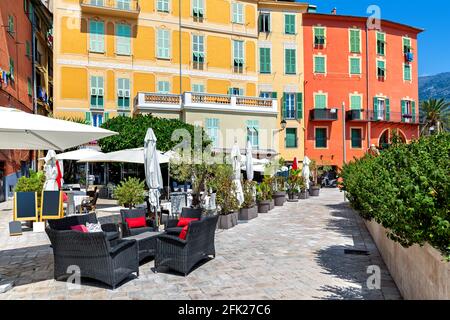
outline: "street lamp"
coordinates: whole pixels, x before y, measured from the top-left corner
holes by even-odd
[[[280,124],[281,124],[281,130],[279,131],[282,131],[286,129],[287,123],[285,119],[283,119]]]

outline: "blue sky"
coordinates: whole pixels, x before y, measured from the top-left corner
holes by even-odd
[[[381,18],[418,27],[426,30],[419,37],[419,75],[432,75],[443,72],[450,72],[450,60],[449,56],[450,50],[450,31],[445,23],[450,21],[450,1],[446,0],[430,0],[426,1],[410,0],[313,0],[307,1],[296,0],[299,2],[305,2],[317,5],[319,13],[330,13],[335,6],[338,14],[343,14],[363,16],[368,16],[366,12],[369,5],[375,4],[381,8]]]

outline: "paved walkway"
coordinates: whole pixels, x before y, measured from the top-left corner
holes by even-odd
[[[343,194],[335,189],[321,191],[320,197],[286,204],[247,223],[242,223],[230,230],[217,232],[216,239],[217,258],[199,266],[186,277],[171,273],[153,273],[153,260],[140,267],[140,278],[131,279],[114,291],[97,282],[84,280],[80,290],[69,290],[65,282],[53,281],[53,257],[46,234],[35,234],[29,231],[18,237],[10,237],[8,233],[8,222],[12,216],[10,208],[0,208],[0,273],[15,280],[16,285],[12,290],[0,295],[0,299],[402,299],[362,221],[343,201]],[[369,290],[366,283],[369,276],[367,269],[371,264],[381,267],[381,290]],[[368,255],[346,253],[345,249],[368,250]]]

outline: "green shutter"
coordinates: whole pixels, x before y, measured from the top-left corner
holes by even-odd
[[[282,114],[282,119],[285,119],[286,117],[286,99],[287,101],[286,96],[288,94],[284,93],[283,94],[283,99]]]
[[[260,72],[263,73],[270,73],[271,71],[270,51],[270,48],[260,48]]]
[[[378,119],[378,98],[376,97],[374,97],[373,111],[374,113],[374,120],[377,121]]]
[[[401,100],[401,113],[402,117],[401,118],[401,122],[405,122],[404,114],[405,116],[407,113],[406,106],[406,102],[405,100]]]
[[[386,120],[389,121],[390,121],[390,100],[388,99],[385,100],[386,116]]]
[[[277,99],[277,92],[272,92],[272,97],[273,99]]]
[[[302,119],[303,117],[303,94],[301,93],[297,93],[297,119]]]
[[[109,112],[105,112],[104,115],[104,123],[108,121],[110,117],[108,116],[110,116]]]
[[[86,111],[85,116],[86,123],[92,125],[92,119],[91,112],[87,112]]]
[[[416,121],[416,102],[414,101],[411,102],[412,114],[412,122],[415,123]]]

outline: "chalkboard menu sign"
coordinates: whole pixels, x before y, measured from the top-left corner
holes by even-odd
[[[13,212],[15,221],[38,221],[37,192],[16,192],[14,195],[14,208]]]
[[[57,219],[61,218],[63,212],[63,208],[62,193],[59,191],[43,191],[41,199],[41,219],[47,220],[52,219]]]

